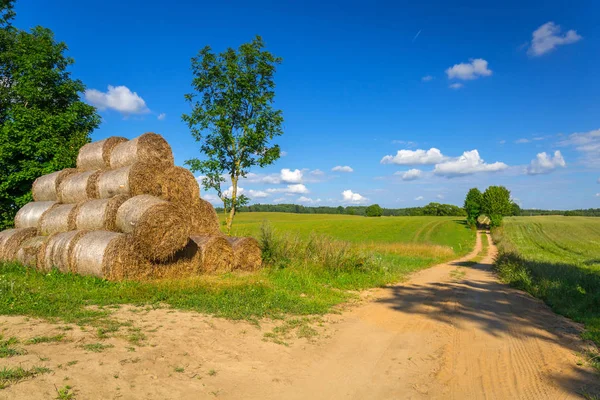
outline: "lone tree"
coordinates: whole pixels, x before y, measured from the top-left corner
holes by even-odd
[[[511,215],[513,208],[509,190],[503,186],[489,186],[483,194],[483,213],[487,215],[490,219],[490,227],[499,227],[502,223],[503,216]]]
[[[100,124],[100,118],[93,107],[81,102],[80,95],[85,88],[81,81],[72,79],[67,69],[75,62],[64,54],[68,49],[64,43],[55,41],[52,31],[42,27],[35,27],[30,32],[22,31],[12,26],[14,0],[0,0],[0,229],[12,226],[14,216],[17,210],[32,199],[30,191],[33,181],[41,175],[74,166],[78,149],[89,141],[89,134]]]
[[[247,203],[249,199],[243,195],[238,195],[238,182],[256,165],[263,167],[271,164],[280,157],[280,149],[278,145],[271,145],[270,140],[283,134],[282,125],[283,121],[282,112],[273,108],[275,94],[274,74],[282,59],[265,50],[264,42],[260,36],[256,36],[252,42],[241,45],[237,51],[230,48],[216,56],[208,45],[201,50],[196,57],[192,58],[193,85],[194,93],[185,95],[185,99],[192,105],[192,112],[181,117],[187,123],[194,138],[201,143],[201,152],[205,154],[203,160],[196,158],[185,161],[192,171],[204,174],[202,184],[205,189],[215,189],[219,197],[223,201],[228,233],[229,235],[237,208]],[[222,184],[226,182],[224,175],[231,179],[231,188],[223,191]]]
[[[378,204],[374,204],[369,206],[365,209],[365,215],[368,217],[381,217],[383,214],[383,210]]]
[[[474,226],[477,224],[477,218],[481,215],[483,208],[483,196],[480,190],[476,188],[471,188],[467,194],[464,204],[464,208],[467,214],[467,221],[469,225]]]

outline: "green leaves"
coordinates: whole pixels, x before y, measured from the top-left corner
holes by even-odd
[[[0,229],[10,226],[17,210],[31,199],[30,189],[33,182],[38,176],[75,165],[78,149],[89,141],[89,133],[99,125],[100,119],[94,108],[80,101],[80,94],[85,88],[81,81],[72,79],[67,69],[74,61],[65,55],[68,46],[55,40],[51,30],[36,26],[29,33],[12,28],[0,29],[0,220]],[[13,2],[0,0],[0,16],[8,15],[6,5]],[[4,17],[0,17],[0,28]]]
[[[245,176],[253,166],[263,167],[271,164],[280,157],[280,147],[270,143],[274,138],[283,134],[283,119],[282,112],[273,108],[275,93],[274,75],[277,66],[282,60],[264,49],[265,45],[261,37],[257,36],[252,42],[241,45],[237,51],[230,48],[219,54],[214,54],[208,45],[200,50],[197,56],[192,58],[193,92],[184,96],[192,107],[191,113],[182,115],[183,121],[187,123],[194,138],[201,143],[200,149],[206,159],[192,159],[185,162],[191,170],[202,172],[205,176],[202,182],[204,189],[215,189],[224,202],[225,210],[232,209],[228,225],[229,230],[237,206],[246,204],[249,199],[237,195],[237,183],[239,178]],[[224,195],[220,185],[226,181],[222,175],[230,176],[232,184],[231,199]]]

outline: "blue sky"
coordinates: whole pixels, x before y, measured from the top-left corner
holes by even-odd
[[[94,140],[116,135],[132,138],[150,130],[162,134],[172,145],[177,165],[198,154],[199,146],[192,138],[180,115],[190,110],[182,95],[190,91],[190,58],[207,44],[217,52],[249,41],[258,33],[265,40],[268,50],[285,59],[276,76],[276,106],[284,111],[284,135],[277,140],[287,155],[268,168],[254,170],[255,175],[239,184],[255,203],[289,202],[316,205],[380,204],[387,207],[410,207],[437,201],[461,205],[468,188],[476,186],[482,189],[492,184],[506,185],[523,208],[600,208],[600,78],[597,72],[600,61],[600,3],[592,1],[507,1],[491,6],[474,1],[372,2],[279,2],[105,1],[101,2],[18,0],[16,26],[26,29],[40,24],[53,30],[58,40],[66,42],[76,62],[71,71],[88,86],[87,101],[101,107],[102,126],[92,134]],[[214,194],[203,192],[203,197],[214,200]]]

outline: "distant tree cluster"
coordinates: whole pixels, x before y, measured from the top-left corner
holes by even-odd
[[[476,225],[479,216],[486,215],[490,220],[490,226],[493,227],[501,226],[503,216],[520,215],[520,207],[510,199],[510,191],[503,186],[490,186],[482,193],[476,188],[470,189],[465,199],[464,206],[466,213],[468,223],[472,226]]]
[[[466,216],[465,210],[454,205],[435,203],[431,203],[423,207],[402,208],[398,209],[383,208],[376,204],[369,206],[346,206],[331,207],[323,206],[311,207],[293,204],[258,204],[242,206],[238,208],[237,212],[280,212],[304,214],[338,214],[364,216]],[[368,209],[374,215],[367,215]],[[223,211],[223,208],[217,208],[217,211]]]

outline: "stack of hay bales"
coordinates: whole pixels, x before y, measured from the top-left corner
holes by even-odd
[[[0,261],[9,262],[16,261],[41,271],[49,271],[55,268],[61,271],[100,277],[112,280],[173,277],[258,269],[262,265],[261,251],[256,240],[249,238],[229,238],[222,235],[217,215],[211,204],[201,199],[198,183],[190,170],[175,166],[172,151],[167,142],[159,134],[147,133],[131,140],[120,137],[113,137],[85,145],[80,149],[76,169],[67,169],[40,177],[33,183],[32,190],[34,201],[23,206],[15,216],[15,228],[0,232]]]

